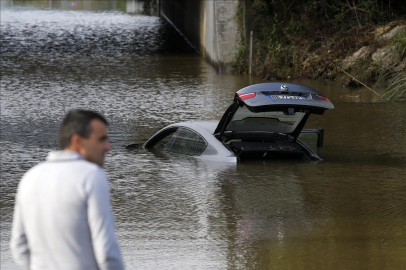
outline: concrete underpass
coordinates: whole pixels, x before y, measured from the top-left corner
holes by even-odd
[[[159,14],[176,28],[201,55],[207,60],[217,69],[219,73],[225,73],[230,72],[230,64],[237,47],[240,37],[240,35],[235,16],[237,9],[238,1],[208,0],[159,0]]]

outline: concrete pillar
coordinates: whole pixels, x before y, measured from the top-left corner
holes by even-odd
[[[213,34],[215,37],[216,52],[217,56],[217,61],[218,69],[220,73],[226,73],[230,72],[230,64],[233,59],[233,56],[236,50],[237,45],[239,41],[240,35],[237,23],[235,17],[238,5],[238,1],[218,0],[216,1],[204,1],[208,3],[212,2],[214,6],[214,12],[213,17],[215,24],[215,28]]]
[[[240,37],[238,26],[235,17],[237,11],[238,1],[222,0],[215,0],[211,1],[205,0],[161,0],[159,7],[159,14],[173,25],[195,48],[206,59],[221,73],[227,73],[231,71],[230,65],[237,47]]]

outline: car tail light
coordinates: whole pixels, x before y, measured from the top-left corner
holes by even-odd
[[[327,98],[323,96],[317,95],[316,96],[320,99],[331,103],[331,101]]]
[[[254,98],[256,95],[255,91],[254,93],[248,93],[238,94],[239,98],[241,98],[241,100],[244,100]]]

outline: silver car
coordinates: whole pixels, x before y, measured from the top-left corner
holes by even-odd
[[[317,147],[323,147],[323,129],[303,129],[310,114],[323,114],[325,110],[333,109],[334,105],[321,93],[311,88],[301,85],[286,83],[264,83],[248,86],[238,91],[234,97],[234,101],[226,111],[220,121],[207,121],[185,122],[170,125],[164,128],[151,137],[143,146],[144,148],[186,155],[208,160],[227,162],[235,162],[246,159],[295,158],[314,160],[322,160],[311,147],[298,138],[304,134],[315,135]]]

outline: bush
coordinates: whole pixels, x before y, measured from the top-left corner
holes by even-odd
[[[238,53],[236,53],[233,65],[235,73],[246,73],[248,68],[249,31],[254,31],[253,58],[253,74],[258,76],[267,77],[285,78],[289,76],[296,77],[302,75],[314,78],[320,77],[327,78],[334,78],[331,73],[334,69],[338,59],[345,57],[347,53],[353,50],[361,44],[368,41],[364,34],[373,28],[375,24],[387,22],[400,14],[406,15],[405,6],[401,0],[386,1],[366,0],[321,0],[317,1],[309,0],[240,0],[237,18],[243,33]],[[397,43],[400,53],[405,56],[405,39],[399,39]],[[363,36],[360,40],[354,40],[354,36]]]
[[[393,39],[393,44],[401,59],[402,60],[405,58],[406,54],[406,29],[405,29]]]

